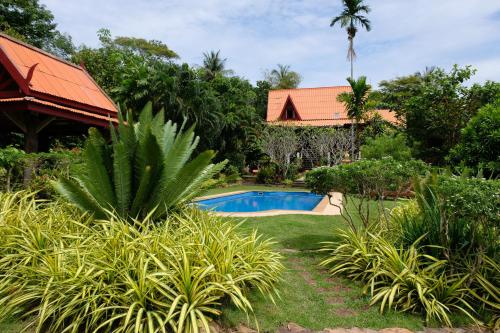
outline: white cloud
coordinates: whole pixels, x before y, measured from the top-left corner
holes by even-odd
[[[114,35],[134,36],[161,40],[181,55],[182,60],[191,64],[201,63],[203,51],[220,49],[223,55],[228,58],[228,65],[239,74],[253,81],[261,79],[263,70],[279,63],[289,64],[303,75],[303,86],[318,86],[344,84],[349,68],[346,58],[347,39],[344,32],[338,27],[331,29],[329,25],[331,18],[340,11],[340,1],[322,0],[239,0],[235,1],[219,0],[154,0],[142,1],[120,0],[89,0],[85,1],[67,0],[41,0],[54,14],[61,30],[70,33],[76,42],[97,46],[96,31],[103,26],[109,28]],[[372,11],[369,15],[374,29],[368,33],[361,30],[355,40],[358,57],[355,67],[356,74],[366,74],[372,83],[385,79],[418,71],[432,64],[449,68],[455,63],[462,65],[471,64],[479,68],[475,81],[489,79],[500,80],[500,0],[416,0],[412,1],[390,0],[370,0]]]

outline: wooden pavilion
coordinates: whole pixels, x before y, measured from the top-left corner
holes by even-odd
[[[25,152],[37,152],[41,142],[46,141],[48,137],[84,134],[91,126],[106,128],[111,123],[117,123],[117,107],[101,88],[97,84],[82,66],[78,66],[32,46],[0,33],[0,133],[21,132],[25,135]]]

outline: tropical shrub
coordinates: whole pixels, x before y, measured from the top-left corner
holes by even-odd
[[[344,205],[353,204],[365,227],[380,216],[385,216],[384,202],[388,197],[393,198],[410,195],[411,179],[416,175],[422,174],[429,168],[426,164],[417,160],[397,161],[391,157],[378,160],[362,160],[347,164],[343,164],[332,167],[324,167],[316,168],[306,173],[305,180],[306,186],[316,193],[326,195],[332,192],[339,192],[343,194],[345,201]],[[353,218],[347,211],[343,209],[344,216],[352,228],[356,228]],[[371,214],[371,206],[369,200],[377,199],[378,214]]]
[[[453,148],[450,153],[449,158],[452,162],[458,163],[476,170],[481,169],[494,176],[500,175],[500,99],[494,103],[484,106],[467,124],[461,131],[461,137],[458,145]]]
[[[13,316],[22,319],[31,319],[26,323],[37,331],[54,332],[197,332],[200,326],[208,332],[208,322],[220,315],[222,302],[231,302],[244,311],[251,311],[252,307],[245,295],[249,289],[253,288],[272,298],[275,293],[275,286],[283,269],[279,255],[271,250],[272,244],[253,233],[247,236],[238,235],[235,224],[198,210],[187,210],[170,215],[163,223],[152,222],[149,217],[143,220],[126,221],[112,215],[108,220],[94,220],[91,215],[81,213],[72,206],[61,202],[49,203],[37,200],[29,193],[0,194],[0,321]]]
[[[405,137],[401,134],[392,135],[390,134],[384,134],[378,136],[374,138],[367,138],[366,143],[361,146],[361,154],[362,158],[369,159],[381,159],[385,157],[391,157],[396,160],[401,161],[405,161],[411,159],[411,153],[410,148],[406,145],[406,141]]]
[[[498,309],[498,278],[490,273],[499,268],[498,262],[488,257],[484,257],[485,263],[479,271],[457,272],[450,272],[446,260],[439,259],[426,253],[426,249],[419,244],[419,240],[407,247],[397,246],[381,232],[371,233],[366,230],[337,230],[338,241],[324,243],[321,251],[327,254],[321,265],[328,268],[331,275],[342,275],[354,280],[364,283],[364,291],[371,296],[370,305],[379,304],[381,312],[391,309],[423,314],[427,322],[436,321],[451,326],[451,314],[458,311],[478,323],[485,317],[491,326],[498,325],[499,316]]]
[[[121,118],[117,129],[111,128],[112,144],[108,146],[97,130],[91,130],[83,151],[84,167],[82,171],[74,175],[72,179],[62,178],[54,184],[57,191],[68,200],[84,211],[92,212],[96,218],[103,218],[113,213],[124,219],[143,218],[152,212],[154,218],[160,218],[171,208],[188,202],[201,191],[203,183],[222,170],[226,162],[210,164],[216,153],[209,150],[191,158],[199,140],[192,127],[184,132],[182,127],[178,132],[176,124],[169,122],[165,123],[163,110],[152,116],[152,104],[148,103],[140,114],[139,123],[132,125],[132,115],[126,122]]]
[[[7,191],[14,191],[24,189],[38,192],[38,196],[46,198],[51,197],[55,194],[50,182],[57,179],[62,176],[67,176],[70,171],[78,168],[80,160],[79,150],[53,149],[47,152],[35,153],[28,154],[21,150],[12,146],[0,149],[0,170],[4,170],[0,175],[0,190]],[[24,172],[27,166],[31,167],[32,173],[29,183],[24,181]]]
[[[500,259],[500,231],[498,227],[500,223],[500,181],[444,175],[432,175],[421,181],[415,181],[416,199],[417,207],[396,208],[401,211],[391,214],[402,243],[407,246],[419,239],[422,245],[428,245],[439,246],[439,248],[427,248],[433,254],[445,258],[451,260],[449,264],[463,266],[463,259],[471,256],[476,257],[484,253],[493,258]]]
[[[333,190],[348,194],[379,196],[385,197],[390,191],[396,196],[398,196],[411,187],[412,178],[416,175],[424,174],[428,170],[428,166],[421,161],[415,160],[398,161],[391,157],[378,160],[362,160],[347,164],[343,164],[332,167],[322,167],[313,169],[307,173],[305,178],[307,186],[317,193],[322,194],[326,194]]]
[[[262,166],[259,170],[257,174],[257,179],[255,180],[259,183],[264,184],[275,184],[279,182],[282,178],[280,174],[279,175],[278,167],[273,163],[269,163],[269,164]]]

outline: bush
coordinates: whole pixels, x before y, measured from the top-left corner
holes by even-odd
[[[361,281],[364,285],[364,291],[371,295],[370,305],[380,304],[381,313],[390,308],[398,310],[424,314],[427,322],[436,321],[451,326],[450,314],[457,311],[478,322],[483,318],[492,318],[489,324],[493,326],[498,324],[499,317],[497,304],[498,296],[498,278],[492,278],[492,272],[500,268],[494,260],[484,256],[484,264],[479,271],[465,272],[449,272],[446,261],[428,255],[423,247],[416,242],[407,247],[397,247],[381,233],[373,234],[365,230],[355,231],[351,230],[337,230],[338,241],[325,243],[321,251],[328,253],[321,265],[327,267],[332,275],[342,275],[354,280]]]
[[[257,183],[266,184],[274,184],[278,183],[281,179],[280,172],[279,174],[278,168],[273,162],[269,164],[261,167],[258,172],[257,174],[257,178],[256,179]]]
[[[483,107],[479,111],[468,123],[466,127],[462,129],[460,142],[452,150],[449,156],[449,160],[456,163],[460,163],[475,170],[482,169],[491,175],[495,176],[500,174],[500,99],[497,102]]]
[[[385,134],[372,138],[367,138],[367,143],[361,146],[361,154],[362,158],[367,159],[381,159],[387,157],[391,157],[398,161],[405,161],[411,159],[411,152],[410,148],[406,145],[406,141],[405,137],[401,134],[392,135],[390,134]]]
[[[144,218],[150,214],[155,218],[162,218],[170,210],[187,203],[203,190],[203,183],[222,170],[227,161],[216,164],[211,163],[215,155],[214,151],[209,150],[192,157],[200,138],[195,136],[193,127],[185,131],[169,121],[165,123],[163,110],[152,116],[152,104],[148,103],[140,114],[139,123],[134,125],[131,112],[127,123],[120,117],[117,130],[111,128],[112,144],[108,145],[96,129],[91,129],[83,151],[84,167],[81,171],[75,174],[73,179],[63,178],[54,183],[57,191],[64,197],[83,211],[92,212],[96,218],[104,218],[111,213],[116,214],[124,219]]]
[[[349,194],[367,195],[376,196],[385,196],[390,192],[398,196],[410,188],[412,178],[417,175],[423,174],[429,168],[426,164],[417,160],[398,161],[390,157],[379,160],[362,160],[347,164],[343,164],[332,167],[324,167],[316,168],[308,172],[305,177],[306,185],[316,193],[323,194],[333,191]]]
[[[449,264],[463,266],[463,260],[468,257],[476,257],[484,253],[493,258],[500,260],[500,194],[500,181],[442,175],[434,175],[421,184],[416,184],[417,196],[417,209],[405,210],[403,214],[392,214],[401,236],[400,240],[406,247],[420,239],[421,244],[426,245],[439,246],[439,250],[434,247],[432,254],[451,260]]]
[[[50,182],[62,176],[68,176],[71,170],[76,170],[79,166],[80,160],[80,155],[79,150],[52,150],[48,152],[34,153],[27,154],[22,150],[12,147],[0,149],[0,170],[4,170],[0,174],[0,190],[5,191],[15,191],[25,189],[38,192],[38,197],[48,198],[54,196],[55,192]],[[31,167],[33,172],[31,179],[28,184],[24,184],[24,171],[27,166]]]
[[[352,203],[366,228],[373,220],[378,223],[378,216],[385,216],[384,199],[410,195],[411,183],[412,178],[427,171],[429,166],[418,160],[397,161],[390,157],[377,160],[361,160],[348,164],[344,164],[332,167],[322,167],[311,170],[307,173],[305,178],[306,186],[316,193],[326,195],[333,191],[342,193],[345,199],[344,207]],[[342,210],[344,217],[352,228],[356,228],[353,218],[346,210]],[[377,204],[378,214],[372,215],[369,200],[378,199]]]
[[[0,194],[0,321],[11,316],[24,319],[37,315],[30,324],[38,331],[57,332],[67,331],[84,332],[102,331],[111,332],[158,332],[162,331],[195,332],[200,325],[208,332],[207,322],[220,315],[221,302],[231,301],[243,311],[251,311],[251,305],[245,295],[249,288],[255,288],[265,295],[273,296],[282,268],[279,254],[272,252],[272,244],[256,235],[242,236],[237,233],[234,224],[197,210],[190,210],[170,216],[163,224],[152,223],[148,220],[129,222],[112,216],[110,220],[95,220],[63,203],[47,203],[35,200],[31,193]]]

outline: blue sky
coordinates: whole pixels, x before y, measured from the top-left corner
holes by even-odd
[[[330,29],[329,22],[341,9],[340,0],[197,0],[83,0],[41,0],[54,14],[60,30],[69,33],[77,44],[98,45],[96,30],[104,27],[110,29],[114,36],[130,36],[161,40],[181,56],[181,61],[193,65],[202,64],[202,52],[220,49],[222,55],[228,59],[227,66],[238,74],[254,82],[262,78],[265,70],[275,67],[277,63],[288,64],[303,76],[301,87],[344,85],[349,72],[349,65],[346,59],[347,40],[345,32],[338,27]],[[355,64],[355,76],[366,75],[371,83],[375,85],[381,80],[388,79],[422,70],[427,66],[439,66],[449,69],[454,64],[471,65],[479,70],[471,82],[482,82],[486,80],[500,81],[500,0],[366,0],[372,9],[370,16],[373,27],[371,32],[360,31],[355,40],[355,46],[358,57]]]

